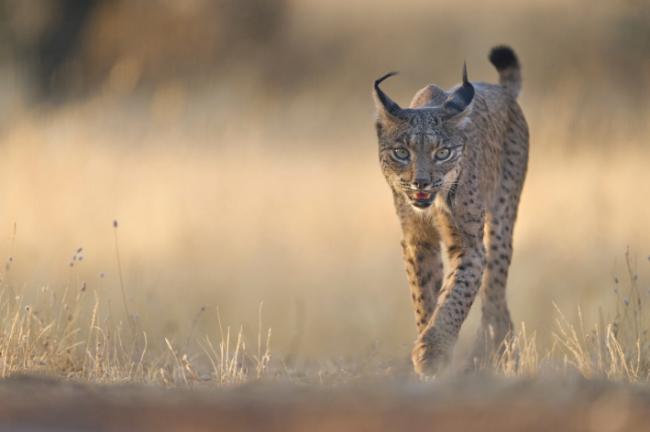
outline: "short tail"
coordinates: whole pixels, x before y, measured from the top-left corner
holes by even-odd
[[[507,46],[502,45],[494,47],[490,52],[489,57],[490,62],[495,66],[499,73],[499,82],[513,98],[517,97],[521,89],[522,81],[521,68],[517,57],[513,50]]]

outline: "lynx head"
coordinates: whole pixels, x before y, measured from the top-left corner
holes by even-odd
[[[463,68],[463,83],[437,105],[431,104],[416,108],[402,108],[380,89],[378,84],[397,73],[390,73],[378,79],[374,84],[374,95],[377,111],[376,127],[379,144],[379,154],[382,170],[391,188],[397,193],[404,194],[413,207],[423,210],[430,206],[438,192],[447,192],[457,180],[465,144],[463,129],[464,121],[471,110],[474,93],[474,88],[467,78],[466,66]]]

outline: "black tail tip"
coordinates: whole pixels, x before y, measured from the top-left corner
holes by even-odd
[[[490,52],[489,57],[490,62],[495,66],[497,70],[501,70],[506,69],[512,67],[518,67],[519,63],[517,57],[512,49],[509,46],[502,45],[494,47]]]

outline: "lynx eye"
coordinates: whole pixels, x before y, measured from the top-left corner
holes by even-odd
[[[435,160],[441,162],[449,159],[452,155],[452,150],[449,148],[442,147],[444,148],[441,148],[436,151],[434,156]]]
[[[395,158],[401,161],[405,161],[408,160],[410,155],[409,151],[406,148],[401,147],[393,149],[392,153]]]

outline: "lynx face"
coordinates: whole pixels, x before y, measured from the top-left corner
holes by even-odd
[[[467,78],[466,68],[463,68],[463,84],[447,95],[446,99],[438,106],[428,106],[424,108],[402,108],[382,91],[378,84],[395,73],[388,74],[376,81],[374,87],[374,93],[377,109],[377,119],[376,126],[379,144],[379,153],[382,170],[390,186],[395,192],[404,194],[413,207],[420,210],[429,208],[439,192],[445,193],[454,185],[457,179],[465,142],[462,130],[472,106],[475,90]]]
[[[420,117],[430,117],[426,119],[419,118],[406,124],[419,123],[428,127],[417,127],[408,126],[404,129],[399,128],[392,133],[385,131],[380,126],[378,130],[380,144],[379,155],[383,173],[392,189],[397,192],[404,194],[413,207],[420,210],[430,207],[438,193],[446,194],[457,179],[459,163],[463,156],[464,142],[461,134],[457,133],[456,121],[452,121],[443,126],[441,118],[433,117],[433,112],[423,112],[412,115]],[[431,128],[431,124],[442,124],[437,128]]]

